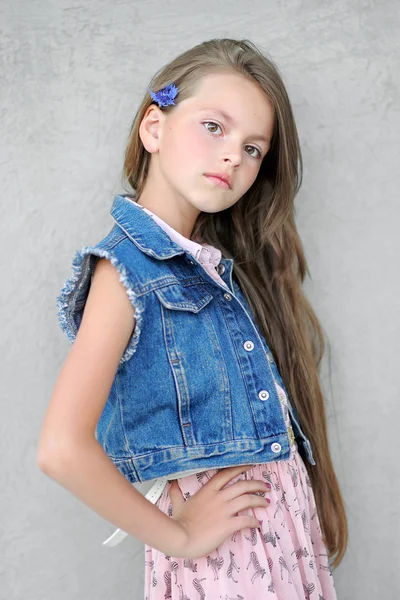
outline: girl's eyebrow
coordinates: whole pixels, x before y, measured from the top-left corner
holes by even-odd
[[[229,123],[235,127],[236,123],[234,119],[227,113],[223,110],[221,109],[209,108],[208,108],[201,109],[201,113],[202,112],[206,111],[211,112],[209,111],[219,114]],[[251,136],[248,136],[254,139],[256,139],[264,141],[269,144],[270,140],[270,139],[265,136],[261,134],[258,133]]]

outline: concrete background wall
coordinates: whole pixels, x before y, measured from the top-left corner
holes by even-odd
[[[400,515],[398,454],[400,323],[399,298],[399,96],[399,4],[394,0],[253,2],[175,2],[31,0],[11,3],[0,0],[1,233],[1,401],[0,440],[1,480],[0,505],[0,598],[28,600],[112,600],[143,598],[143,545],[130,536],[119,547],[105,549],[100,544],[115,528],[39,471],[35,463],[39,431],[56,378],[69,349],[66,338],[57,325],[56,297],[69,271],[75,249],[99,240],[111,227],[109,212],[113,195],[122,191],[121,175],[124,146],[133,114],[151,76],[160,66],[191,45],[212,37],[250,38],[271,54],[283,73],[298,123],[305,165],[303,185],[297,199],[297,219],[312,274],[306,289],[330,341],[330,356],[325,360],[323,382],[328,398],[329,430],[333,455],[348,511],[351,541],[345,559],[334,574],[339,600],[397,599],[399,595]]]

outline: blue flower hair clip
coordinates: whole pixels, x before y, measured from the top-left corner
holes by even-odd
[[[149,88],[148,90],[153,101],[157,102],[160,107],[164,106],[175,105],[174,99],[178,93],[178,89],[173,83],[166,86],[162,89],[156,92],[152,92]]]

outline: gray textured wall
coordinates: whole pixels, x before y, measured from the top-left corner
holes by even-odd
[[[111,226],[109,214],[113,194],[122,191],[121,174],[124,145],[133,113],[150,77],[162,63],[193,44],[215,36],[248,37],[264,47],[281,67],[295,111],[305,160],[304,184],[297,200],[297,216],[312,274],[306,288],[331,344],[331,382],[326,359],[323,381],[329,401],[329,428],[333,455],[348,511],[351,539],[345,560],[334,574],[340,600],[398,599],[400,591],[399,414],[399,235],[399,21],[397,0],[251,2],[171,2],[50,0],[0,3],[1,185],[1,290],[1,494],[0,597],[9,600],[77,600],[142,599],[144,548],[131,537],[115,548],[104,549],[100,544],[115,528],[43,474],[36,466],[37,441],[46,407],[69,346],[56,321],[56,295],[69,273],[72,255],[79,246],[97,241]]]

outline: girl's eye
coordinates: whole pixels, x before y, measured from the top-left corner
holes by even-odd
[[[257,152],[259,154],[255,156],[253,154],[252,157],[255,158],[259,158],[257,159],[261,158],[261,154],[259,150],[255,147],[250,145],[251,146],[246,146],[247,148],[251,148]]]
[[[261,157],[262,156],[260,151],[256,147],[249,145],[248,145],[244,147],[249,148],[250,148],[257,152],[258,154],[256,155],[252,154],[248,154],[253,158],[260,159]],[[211,124],[213,126],[221,129],[220,125],[216,123],[211,121],[209,121],[202,123],[205,125]],[[208,131],[211,133],[216,133],[214,129],[214,131],[210,131],[211,130],[207,127],[206,126],[207,131]]]
[[[220,128],[220,127],[217,123],[210,121],[206,122],[205,121],[204,125],[212,124],[212,126],[215,126]],[[215,131],[211,131],[206,127],[207,130],[211,132],[209,133],[215,133]]]

